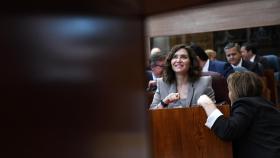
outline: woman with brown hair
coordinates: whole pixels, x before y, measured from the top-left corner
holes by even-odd
[[[227,119],[223,115],[216,107],[209,97],[202,95],[198,100],[198,104],[202,106],[208,117],[205,125],[209,128],[219,137],[225,140],[233,141],[233,152],[234,158],[262,158],[266,157],[271,158],[280,158],[280,111],[270,102],[261,97],[263,85],[261,80],[255,73],[247,71],[249,72],[236,72],[230,75],[227,80],[228,84],[229,94],[228,93],[231,103],[231,110],[230,115]]]
[[[197,104],[197,99],[203,94],[207,94],[214,102],[215,100],[214,92],[212,88],[212,81],[210,76],[205,76],[201,77],[201,69],[198,64],[196,56],[193,51],[189,46],[182,44],[178,45],[175,45],[171,50],[167,57],[163,74],[163,78],[157,79],[157,89],[154,96],[152,103],[150,107],[152,109],[168,108],[187,107]]]

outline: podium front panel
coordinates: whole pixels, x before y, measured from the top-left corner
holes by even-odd
[[[152,149],[153,155],[154,158],[232,158],[232,147],[231,142],[224,141],[219,138],[209,129],[205,125],[207,117],[202,107],[193,107],[191,108],[165,109],[149,110],[150,121],[151,127]],[[225,106],[220,106],[218,107],[226,117],[229,115],[229,106],[227,105]]]

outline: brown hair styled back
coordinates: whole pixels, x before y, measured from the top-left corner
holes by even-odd
[[[227,78],[228,88],[231,93],[231,97],[230,95],[231,101],[232,103],[236,101],[238,98],[247,97],[261,96],[262,95],[263,87],[263,83],[258,75],[252,72],[248,71],[244,72],[237,72],[233,73]]]
[[[191,82],[198,80],[201,75],[201,68],[200,68],[197,60],[196,55],[190,46],[184,44],[181,44],[173,46],[167,57],[165,64],[166,65],[163,76],[163,80],[168,83],[170,84],[176,82],[176,78],[175,73],[172,68],[171,61],[174,55],[177,51],[181,49],[185,49],[187,52],[189,56],[190,62],[190,67],[188,73],[190,83]]]

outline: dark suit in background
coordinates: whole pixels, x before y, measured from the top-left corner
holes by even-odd
[[[263,67],[263,69],[269,69],[270,67],[270,66],[267,59],[266,58],[259,55],[256,55],[254,61],[254,63],[260,63]]]
[[[154,92],[156,90],[157,86],[155,85],[150,85],[149,87],[149,82],[154,80],[153,76],[153,72],[150,70],[146,70],[145,74],[146,76],[145,85],[147,85],[146,89],[147,87],[146,91]]]
[[[242,65],[240,66],[244,67],[250,71],[254,72],[259,75],[262,76],[263,74],[263,70],[262,66],[258,63],[254,63],[249,61],[242,60]]]
[[[207,65],[207,61],[209,61],[209,64],[208,71],[217,72],[224,76],[226,79],[229,75],[230,74],[234,72],[234,71],[231,65],[225,62],[216,60],[214,61],[209,60],[209,59],[206,53],[203,48],[198,45],[194,43],[191,43],[191,47],[194,51],[196,54],[198,58],[198,60],[203,70],[203,66],[204,68],[206,63]]]
[[[216,104],[220,104],[225,102],[230,103],[230,101],[228,97],[228,87],[227,83],[226,78],[221,75],[220,73],[211,71],[207,71],[209,72],[202,72],[202,76],[211,76],[212,78],[212,87],[214,91],[215,95]]]
[[[208,71],[218,72],[219,73],[225,77],[226,79],[232,72],[233,74],[234,70],[230,64],[226,62],[216,60],[214,61],[209,60],[209,66]]]
[[[146,70],[145,73],[147,82],[148,81],[153,80],[153,78],[152,71],[150,70]],[[146,83],[146,85],[147,85],[147,84]]]

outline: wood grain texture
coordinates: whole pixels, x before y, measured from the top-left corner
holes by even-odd
[[[204,125],[206,120],[206,115],[202,107],[194,107],[192,108],[169,109],[155,110],[150,110],[149,113],[150,118],[152,139],[153,149],[153,154],[154,158],[219,158],[232,158],[232,153],[231,142],[227,142],[223,141],[216,136]],[[227,116],[229,115],[229,105],[225,106],[219,106],[222,112]]]
[[[148,16],[145,21],[146,34],[145,35],[149,37],[165,36],[174,35],[194,33],[215,31],[241,28],[261,26],[275,25],[280,24],[280,16],[279,12],[280,8],[280,0],[236,0],[234,1],[230,1],[215,3],[208,4],[197,7],[189,8],[178,11],[160,14],[152,16]]]
[[[216,1],[222,1],[220,0],[183,0],[156,0],[150,1],[152,0],[144,0],[144,13],[145,15],[149,15],[158,13],[167,12],[173,10],[178,10],[178,9],[190,7],[204,4],[208,3],[212,3]]]

